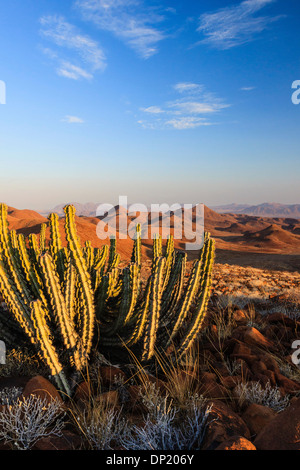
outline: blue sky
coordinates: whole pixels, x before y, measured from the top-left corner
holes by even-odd
[[[0,1],[0,81],[6,85],[6,105],[0,104],[0,200],[19,208],[48,209],[59,203],[87,201],[117,203],[119,195],[127,195],[130,202],[153,203],[204,203],[214,205],[234,202],[255,204],[265,202],[300,203],[299,184],[300,165],[299,150],[300,108],[292,103],[292,83],[300,78],[300,4],[295,0],[253,0],[237,1],[203,0],[23,0]]]

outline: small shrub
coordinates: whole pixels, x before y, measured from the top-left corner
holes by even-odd
[[[183,450],[200,449],[205,433],[211,408],[205,407],[203,399],[197,396],[190,397],[189,406],[184,412],[184,417],[181,410],[173,406],[173,403],[169,396],[161,397],[158,391],[153,392],[144,396],[143,402],[146,407],[148,412],[145,418],[145,424],[143,427],[133,426],[129,435],[122,442],[122,446],[127,450]],[[151,395],[153,399],[151,402]]]
[[[282,397],[280,391],[278,387],[272,387],[269,382],[264,389],[258,382],[253,384],[244,383],[240,383],[237,388],[237,392],[240,397],[239,401],[240,404],[245,403],[253,403],[269,407],[270,408],[277,412],[283,411],[289,404],[289,396]]]
[[[7,405],[0,413],[0,439],[12,445],[17,450],[30,450],[38,440],[44,437],[51,435],[59,436],[64,425],[63,421],[64,415],[60,402],[53,400],[49,403],[46,398],[44,400],[32,394],[29,398],[19,398],[11,405]]]
[[[122,440],[125,439],[129,431],[129,426],[127,420],[121,416],[121,412],[99,403],[90,403],[83,413],[76,413],[77,415],[76,419],[78,427],[87,440],[90,446],[94,450],[112,450],[117,447],[119,447]]]

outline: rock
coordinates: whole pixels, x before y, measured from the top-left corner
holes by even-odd
[[[269,379],[266,375],[258,373],[253,375],[253,381],[255,382],[259,382],[262,386],[264,388],[268,385],[269,381]]]
[[[261,347],[269,349],[273,349],[274,347],[273,343],[260,333],[256,328],[252,327],[248,327],[245,331],[243,337],[245,343],[251,345],[258,347]]]
[[[69,431],[62,431],[62,435],[60,436],[51,435],[47,437],[41,439],[34,445],[33,450],[57,450],[61,451],[74,450],[78,450],[81,446],[81,438],[77,435]]]
[[[83,403],[89,400],[92,394],[91,385],[85,381],[86,382],[81,382],[77,387],[73,398],[76,403]]]
[[[286,394],[293,394],[300,390],[300,384],[299,384],[288,378],[279,373],[275,373],[275,377],[277,382],[280,387],[284,388],[284,390]]]
[[[275,314],[270,314],[265,317],[268,322],[271,323],[282,323],[286,326],[288,326],[292,328],[295,328],[296,324],[295,320],[292,319],[288,317],[282,313],[273,313]]]
[[[236,357],[244,356],[248,356],[251,355],[251,350],[248,346],[243,343],[239,341],[235,344],[232,354]]]
[[[117,407],[119,404],[119,395],[117,390],[110,390],[110,391],[103,393],[97,396],[96,401],[97,403],[101,403],[104,407]]]
[[[276,417],[277,413],[273,410],[268,407],[257,404],[252,404],[248,406],[248,407],[244,413],[243,412],[242,418],[246,424],[252,436],[257,435],[270,421]]]
[[[300,397],[291,402],[290,406],[280,413],[265,426],[255,439],[254,444],[258,450],[300,450]]]
[[[213,399],[220,400],[228,398],[228,392],[224,386],[220,384],[212,382],[210,382],[210,383],[204,386],[202,385],[199,389],[199,393],[203,395],[208,398]]]
[[[129,394],[129,400],[127,404],[127,408],[133,412],[136,413],[144,413],[147,411],[141,400],[140,393],[140,387],[136,385],[130,385],[127,389],[127,390]]]
[[[212,409],[208,419],[208,424],[206,433],[203,444],[203,450],[214,450],[222,443],[228,440],[234,436],[242,436],[249,440],[250,436],[250,433],[244,421],[230,408],[222,402],[208,402],[208,404],[212,405]]]
[[[260,360],[253,363],[251,367],[251,372],[252,370],[253,374],[264,374],[267,369],[267,367],[264,363],[264,362]]]
[[[109,388],[119,379],[122,381],[126,382],[127,378],[126,374],[119,368],[118,367],[108,366],[100,366],[99,369],[99,374],[101,382],[103,386]]]
[[[268,370],[275,372],[275,373],[280,371],[279,368],[278,364],[275,359],[271,355],[267,354],[262,354],[264,355],[260,355],[260,359],[266,366]]]
[[[239,436],[233,436],[232,438],[224,442],[218,446],[215,450],[240,450],[244,451],[249,450],[256,450],[256,447],[248,440],[243,437]]]
[[[242,377],[240,376],[229,376],[225,377],[221,377],[220,381],[222,385],[226,388],[230,390],[235,388],[242,380]]]
[[[228,369],[224,363],[225,362],[214,362],[213,366],[213,370],[215,370],[218,376],[220,376],[225,377],[230,375],[230,373]]]
[[[264,374],[268,379],[268,380],[273,388],[274,387],[275,387],[277,383],[276,382],[275,374],[274,372],[270,370],[266,370],[264,373]]]
[[[41,376],[36,376],[28,381],[23,392],[23,397],[27,398],[31,396],[31,395],[35,395],[41,398],[42,400],[45,399],[50,403],[52,400],[56,400],[62,404],[64,403],[57,389],[48,380]]]
[[[238,309],[240,310],[236,310],[232,313],[232,317],[235,322],[240,323],[246,323],[248,320],[246,313],[242,310]]]

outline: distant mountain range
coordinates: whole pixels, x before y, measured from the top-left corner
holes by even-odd
[[[288,205],[276,203],[265,203],[257,205],[237,204],[232,204],[209,207],[216,212],[226,214],[230,213],[233,214],[242,214],[260,217],[283,218],[289,218],[300,219],[300,204]],[[77,215],[80,216],[91,217],[95,217],[97,209],[100,204],[91,202],[85,204],[73,202],[72,204],[75,206]],[[51,212],[55,212],[60,216],[64,216],[64,212],[63,209],[66,204],[60,204],[53,208],[52,210],[39,212],[41,215],[46,216]]]
[[[80,216],[91,217],[95,217],[97,209],[100,204],[101,203],[95,203],[91,202],[87,203],[81,203],[71,202],[67,204],[71,204],[75,206],[76,210],[76,215]],[[65,216],[63,208],[67,205],[66,203],[55,206],[52,210],[38,212],[42,215],[46,217],[52,212],[56,213],[61,217]]]
[[[265,203],[257,205],[247,205],[233,204],[218,206],[213,206],[210,208],[219,213],[245,214],[248,215],[261,217],[284,218],[291,218],[300,219],[300,204],[288,205],[276,203]]]

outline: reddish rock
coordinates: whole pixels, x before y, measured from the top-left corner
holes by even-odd
[[[257,347],[261,347],[269,349],[273,349],[274,347],[273,343],[259,332],[256,328],[250,327],[248,327],[244,332],[243,338],[245,342],[246,343]]]
[[[270,370],[266,370],[264,373],[265,377],[266,376],[272,387],[275,387],[277,385],[276,381],[275,374],[274,372]]]
[[[208,402],[213,406],[209,417],[209,421],[203,445],[203,450],[214,450],[223,442],[227,441],[234,436],[242,436],[248,439],[250,438],[250,433],[244,421],[230,408],[222,402]]]
[[[57,450],[61,451],[78,450],[81,446],[81,438],[77,435],[69,431],[62,431],[62,435],[60,436],[51,435],[47,437],[41,439],[37,442],[33,448],[33,450]]]
[[[280,413],[265,426],[255,439],[254,444],[258,450],[300,450],[300,397],[291,402],[290,406]]]
[[[226,388],[230,390],[235,388],[242,380],[242,377],[238,376],[229,376],[225,377],[222,377],[220,380],[221,384]]]
[[[254,362],[251,366],[251,370],[253,373],[254,374],[264,374],[267,369],[267,367],[262,360]]]
[[[288,378],[279,373],[277,373],[275,374],[276,380],[277,382],[280,387],[284,388],[286,394],[292,394],[300,390],[300,384],[299,384]]]
[[[243,412],[242,418],[247,425],[252,436],[256,435],[273,419],[277,416],[276,412],[268,407],[257,404],[252,404],[248,406],[248,407],[244,413]]]
[[[246,314],[243,310],[235,310],[232,315],[233,320],[238,323],[246,323],[248,320],[248,318]]]
[[[103,393],[97,396],[96,401],[96,402],[100,403],[105,407],[117,407],[119,404],[119,395],[117,390],[110,390],[110,391]]]
[[[283,324],[292,328],[295,328],[296,324],[295,320],[292,319],[281,313],[276,313],[266,316],[266,320],[270,323],[283,323]]]
[[[229,371],[224,362],[215,362],[213,365],[213,369],[218,377],[225,377],[230,375]]]
[[[205,372],[200,375],[199,380],[200,384],[203,383],[215,382],[217,379],[216,374],[209,372]]]
[[[240,341],[235,344],[232,354],[236,356],[236,357],[243,356],[247,356],[251,355],[251,348],[250,348],[246,345]]]
[[[233,436],[232,438],[224,442],[218,446],[215,450],[222,450],[222,451],[226,450],[233,451],[238,450],[243,451],[252,450],[256,450],[256,447],[248,440],[243,437],[239,436]]]
[[[199,389],[199,393],[210,399],[220,399],[220,400],[228,398],[228,392],[224,386],[220,384],[212,382],[210,382],[210,383],[204,386],[202,385]]]
[[[99,369],[99,374],[102,385],[109,388],[120,377],[125,383],[127,379],[127,378],[126,374],[119,368],[118,367],[108,366],[100,366]]]
[[[253,375],[253,380],[254,382],[258,382],[263,386],[261,387],[265,388],[269,382],[269,378],[266,375],[258,373]]]
[[[78,403],[81,402],[85,403],[84,402],[89,400],[92,394],[91,386],[92,385],[87,382],[81,382],[77,387],[74,396],[74,401]]]
[[[144,413],[146,412],[146,408],[143,404],[141,400],[140,393],[140,387],[136,385],[130,385],[127,389],[129,395],[129,399],[127,404],[127,408],[133,412],[136,413]]]
[[[53,384],[48,381],[48,380],[41,376],[37,376],[29,380],[26,385],[22,395],[26,398],[32,396],[30,395],[35,395],[41,398],[42,400],[45,399],[50,403],[51,401],[57,399],[62,405],[63,401],[58,391]]]
[[[262,354],[264,355],[260,355],[260,360],[266,365],[267,369],[272,371],[276,373],[277,371],[279,374],[279,367],[277,362],[274,358],[274,357],[268,354]]]

